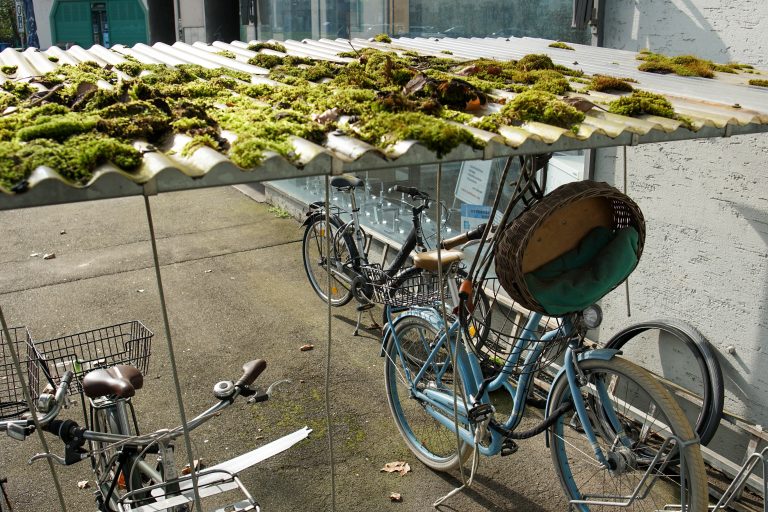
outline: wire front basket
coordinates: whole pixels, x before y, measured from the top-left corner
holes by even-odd
[[[545,316],[528,310],[516,303],[506,294],[497,278],[488,278],[478,287],[474,289],[473,297],[464,307],[463,318],[463,330],[470,347],[480,361],[482,366],[489,370],[517,375],[536,372],[556,362],[565,349],[569,340],[578,334],[565,327],[567,318]],[[468,313],[468,305],[471,306],[472,313]]]
[[[368,281],[365,292],[370,302],[397,307],[426,306],[434,304],[441,300],[438,275],[427,271],[411,272],[391,277],[377,265],[370,265],[363,268],[362,271]],[[448,291],[446,287],[444,294],[446,300]]]
[[[16,418],[29,409],[23,391],[22,383],[16,370],[8,343],[4,333],[0,330],[0,419]],[[9,328],[10,341],[16,350],[21,368],[29,388],[32,400],[38,397],[39,385],[40,356],[33,344],[29,331],[24,327]]]
[[[34,343],[46,365],[53,381],[57,383],[66,371],[70,370],[74,372],[76,377],[70,389],[82,392],[82,378],[91,371],[100,368],[106,368],[121,364],[132,365],[146,375],[148,369],[153,333],[139,321],[133,321]]]

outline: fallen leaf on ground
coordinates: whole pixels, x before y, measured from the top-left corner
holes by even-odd
[[[90,485],[88,480],[83,480],[85,481],[78,481],[77,485],[79,489],[86,489],[90,488]]]
[[[390,473],[397,472],[402,476],[411,471],[411,469],[408,463],[403,461],[393,461],[385,464],[381,471]]]
[[[196,459],[194,460],[195,470],[197,471],[201,470],[206,466],[203,464],[201,459]],[[182,475],[187,475],[191,473],[189,464],[186,464],[182,470]]]
[[[402,502],[402,498],[400,493],[393,493],[395,492],[391,493],[389,497],[392,502]]]
[[[300,347],[300,351],[309,351],[314,349],[314,345],[312,344],[305,344]]]

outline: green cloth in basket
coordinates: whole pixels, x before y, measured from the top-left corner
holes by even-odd
[[[577,247],[524,276],[528,290],[549,315],[560,315],[581,310],[594,303],[623,281],[632,271],[638,263],[637,251],[639,235],[637,230],[632,227],[623,228],[614,233],[606,227],[597,227],[588,233]]]

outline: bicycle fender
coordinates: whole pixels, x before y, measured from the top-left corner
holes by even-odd
[[[391,324],[387,323],[383,329],[382,342],[380,352],[380,357],[386,357],[386,349],[391,340],[394,327],[401,321],[410,316],[415,316],[426,319],[434,324],[437,321],[442,322],[442,318],[434,309],[425,307],[409,308],[409,311],[395,318]]]
[[[594,359],[606,361],[611,359],[622,352],[620,350],[614,349],[599,348],[599,349],[588,350],[577,355],[577,361],[581,362],[581,361]],[[551,394],[560,380],[566,378],[565,369],[563,366],[558,372],[552,382],[550,389],[550,393],[548,394],[545,409],[545,418],[549,417],[552,408],[551,399]],[[545,443],[548,448],[549,446],[549,441],[548,436],[545,436]]]
[[[325,214],[321,211],[309,211],[304,221],[301,226],[303,228],[308,226],[320,218],[324,218]]]

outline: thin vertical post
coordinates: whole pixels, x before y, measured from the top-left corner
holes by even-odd
[[[332,418],[330,409],[331,405],[330,393],[332,325],[332,316],[331,295],[332,291],[331,256],[331,242],[332,234],[330,218],[330,178],[327,174],[325,177],[325,233],[327,284],[327,343],[326,362],[325,385],[325,406],[327,429],[327,437],[328,443],[331,478],[331,512],[335,512],[336,508],[336,488],[334,450],[333,439]]]
[[[198,488],[196,468],[194,462],[194,455],[184,407],[180,383],[179,381],[167,310],[159,263],[155,232],[150,207],[149,196],[144,194],[145,207],[148,223],[156,278],[164,325],[166,339],[176,395],[184,437],[185,445],[187,453],[193,487],[194,501],[196,510],[202,510]]]

